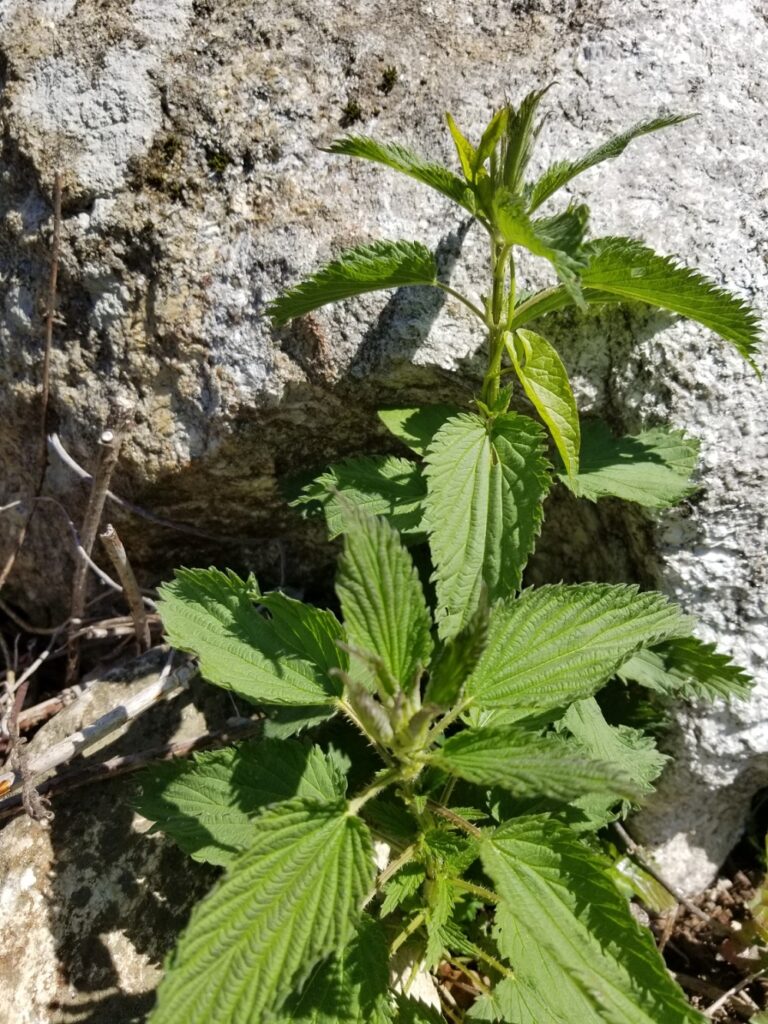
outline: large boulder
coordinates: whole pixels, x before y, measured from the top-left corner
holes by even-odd
[[[59,168],[64,182],[60,299],[52,362],[51,414],[66,447],[82,464],[91,465],[99,434],[126,400],[135,412],[113,488],[161,516],[190,525],[204,536],[113,512],[132,558],[148,583],[179,562],[217,561],[259,570],[267,582],[307,580],[332,558],[318,527],[302,525],[283,503],[281,481],[339,456],[388,444],[373,414],[379,404],[469,397],[476,382],[478,335],[465,310],[418,290],[360,299],[276,332],[262,316],[266,300],[342,247],[376,238],[419,237],[436,248],[459,284],[482,286],[483,240],[439,196],[371,166],[331,157],[319,149],[346,126],[409,143],[447,161],[452,158],[441,112],[451,108],[467,131],[476,133],[498,103],[556,78],[540,159],[583,148],[656,110],[700,110],[702,118],[644,141],[576,186],[594,201],[594,230],[640,235],[661,251],[678,252],[759,305],[766,291],[764,158],[756,143],[765,127],[767,25],[761,0],[724,6],[715,0],[555,3],[545,0],[496,5],[326,0],[310,2],[170,0],[7,0],[0,9],[3,139],[0,199],[0,267],[4,296],[0,319],[0,505],[30,494],[35,474],[42,329],[54,175]],[[735,354],[699,327],[615,311],[580,324],[564,317],[556,329],[583,408],[602,412],[625,429],[668,420],[702,439],[702,493],[682,509],[654,520],[621,511],[589,511],[563,501],[554,517],[567,531],[545,533],[535,578],[572,568],[582,550],[590,576],[655,582],[700,617],[703,635],[732,651],[759,679],[751,704],[681,717],[676,762],[642,829],[680,884],[692,889],[705,882],[737,834],[753,791],[764,784],[765,640],[766,459],[761,427],[767,393]],[[53,513],[36,516],[6,593],[28,614],[57,616],[65,608],[72,566],[65,525]],[[78,519],[84,485],[54,458],[45,486]],[[0,539],[4,559],[20,521],[8,512]]]

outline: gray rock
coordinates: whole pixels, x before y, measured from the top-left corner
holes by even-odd
[[[212,868],[192,861],[163,835],[146,835],[149,823],[131,809],[137,783],[133,778],[98,783],[52,798],[55,817],[47,830],[23,815],[12,820],[0,831],[0,907],[5,921],[0,959],[0,985],[6,995],[0,1008],[1,1024],[127,1024],[143,1020],[153,1001],[153,992],[162,974],[162,964],[195,902],[203,896],[217,875]],[[182,742],[224,724],[223,703],[211,686],[199,686],[195,704],[188,692],[154,707],[100,743],[80,763],[136,752],[168,742]],[[101,677],[84,694],[39,730],[27,748],[32,756],[93,721],[151,683],[157,676],[163,660],[154,652]]]
[[[0,272],[4,283],[0,330],[0,505],[28,493],[36,443],[34,429],[52,180],[58,166],[66,184],[60,309],[52,371],[52,410],[65,443],[79,461],[91,465],[96,439],[121,398],[132,403],[136,419],[114,487],[156,513],[203,529],[207,539],[114,514],[132,558],[148,582],[179,562],[219,561],[260,571],[266,582],[306,580],[332,560],[318,527],[301,524],[283,505],[280,481],[347,453],[387,445],[373,414],[377,404],[467,397],[478,372],[478,337],[464,310],[418,291],[370,298],[331,308],[279,333],[263,318],[264,302],[341,247],[378,237],[418,237],[439,248],[446,268],[461,254],[454,281],[481,287],[482,239],[461,229],[446,201],[381,170],[330,157],[318,149],[358,114],[357,128],[452,159],[441,111],[451,108],[468,131],[477,131],[496,103],[556,77],[540,158],[585,147],[657,109],[700,110],[701,119],[637,144],[625,157],[585,177],[575,193],[595,199],[594,232],[640,234],[661,251],[678,252],[759,305],[765,294],[765,182],[762,151],[768,25],[761,0],[622,3],[612,0],[559,4],[544,0],[505,5],[319,0],[315,2],[146,0],[129,4],[61,0],[5,0],[0,17],[5,76],[0,204]],[[716,639],[755,672],[760,686],[751,704],[681,718],[676,761],[659,802],[643,816],[642,831],[683,886],[695,889],[709,877],[741,826],[750,794],[764,784],[765,618],[765,392],[735,355],[698,327],[616,312],[577,325],[564,317],[557,332],[584,409],[602,411],[628,429],[667,420],[702,438],[702,498],[653,522],[623,510],[584,511],[565,503],[555,512],[575,542],[565,552],[550,528],[558,573],[585,549],[591,576],[655,582],[701,618],[703,636]],[[72,562],[60,520],[37,515],[9,591],[22,609],[62,613]],[[46,485],[77,519],[83,506],[83,486],[56,464]],[[0,545],[5,555],[14,534],[9,513]],[[382,72],[391,65],[399,76],[387,93]]]

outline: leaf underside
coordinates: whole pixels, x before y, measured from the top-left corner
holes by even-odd
[[[497,914],[499,946],[513,965],[517,980],[539,1006],[546,1007],[548,1019],[594,1024],[703,1024],[703,1017],[692,1008],[669,975],[648,931],[640,927],[632,916],[627,903],[607,876],[604,863],[587,849],[567,827],[545,817],[529,817],[505,824],[485,839],[482,848],[483,863],[501,898]]]
[[[529,418],[510,413],[498,416],[490,427],[476,414],[460,414],[448,420],[435,436],[426,457],[427,494],[424,521],[430,539],[438,601],[437,618],[440,636],[445,639],[456,635],[468,624],[477,609],[484,585],[491,599],[514,592],[521,584],[522,573],[539,531],[542,515],[542,501],[550,486],[549,467],[544,454],[544,434]]]
[[[421,456],[425,455],[435,435],[450,417],[455,416],[460,410],[451,406],[439,404],[430,406],[382,409],[378,413],[379,418],[392,434]]]
[[[391,242],[381,241],[348,250],[308,278],[273,300],[267,308],[267,313],[278,324],[283,324],[290,320],[308,313],[322,306],[372,291],[419,285],[435,285],[437,280],[437,267],[432,253],[421,243],[405,241]]]
[[[374,875],[370,835],[360,819],[348,816],[346,803],[320,805],[290,800],[263,811],[257,820],[253,845],[233,863],[227,875],[196,908],[169,962],[150,1024],[211,1024],[249,1024],[272,1021],[289,995],[301,986],[319,960],[342,950],[353,937],[362,902]]]

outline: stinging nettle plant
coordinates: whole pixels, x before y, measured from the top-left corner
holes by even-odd
[[[162,591],[160,609],[170,643],[199,657],[202,676],[260,706],[283,711],[264,739],[162,766],[146,778],[139,808],[195,858],[223,866],[225,874],[195,912],[168,964],[152,1023],[222,1024],[504,1021],[516,1024],[677,1024],[704,1020],[671,979],[650,937],[628,910],[627,884],[647,898],[647,879],[619,877],[600,831],[649,794],[666,760],[643,730],[610,722],[596,696],[608,684],[634,683],[659,694],[696,699],[747,695],[750,680],[729,658],[692,636],[693,623],[663,596],[630,586],[592,583],[522,589],[522,578],[554,479],[589,501],[612,495],[656,509],[672,505],[690,492],[697,444],[677,431],[660,428],[618,439],[600,422],[581,424],[563,363],[553,345],[528,325],[563,307],[635,300],[694,319],[732,343],[751,363],[758,341],[756,316],[746,305],[695,272],[625,237],[586,240],[588,208],[571,203],[558,214],[540,215],[538,209],[580,172],[621,153],[634,138],[686,120],[667,116],[637,126],[576,160],[556,163],[534,181],[526,177],[543,90],[497,112],[474,147],[447,116],[462,175],[428,162],[404,148],[350,135],[329,150],[382,163],[440,191],[472,215],[490,236],[489,292],[477,303],[439,280],[433,255],[417,242],[380,242],[351,250],[273,302],[269,312],[278,323],[368,291],[416,285],[443,288],[475,313],[487,340],[488,366],[472,410],[440,406],[381,410],[382,422],[416,455],[353,459],[332,467],[309,487],[298,504],[321,504],[331,536],[345,536],[335,585],[342,617],[218,570],[182,569]],[[469,1010],[430,1007],[410,994],[413,976],[446,962],[480,995]],[[514,274],[516,246],[551,262],[559,283],[521,299]],[[428,544],[435,598],[431,609],[409,547]],[[538,421],[509,409],[515,378],[551,437],[555,466],[550,463],[547,434]],[[290,734],[325,720],[312,742]],[[393,985],[392,963],[403,959],[413,967]]]

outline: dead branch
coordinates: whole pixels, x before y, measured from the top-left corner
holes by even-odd
[[[53,209],[53,235],[50,258],[50,269],[47,302],[41,388],[40,450],[38,472],[33,493],[34,497],[40,497],[47,468],[47,450],[48,414],[50,383],[50,365],[56,306],[56,298],[60,248],[62,185],[61,172],[56,170],[54,180]],[[0,572],[0,590],[2,589],[11,573],[19,553],[24,543],[35,508],[31,503],[13,547]]]
[[[199,735],[192,740],[155,747],[128,755],[115,757],[103,762],[85,765],[47,780],[38,787],[38,792],[47,796],[57,794],[99,781],[111,779],[141,769],[154,762],[160,762],[185,757],[196,751],[221,747],[258,734],[262,728],[262,717],[229,720],[225,728]],[[0,801],[0,820],[15,816],[23,810],[21,796],[13,796]]]
[[[197,672],[196,665],[186,662],[171,671],[172,651],[167,663],[158,679],[92,723],[29,760],[27,766],[30,776],[41,776],[82,753],[100,739],[121,727],[163,698],[175,694],[187,685]],[[0,796],[11,795],[21,788],[22,780],[18,771],[0,774]]]
[[[141,650],[147,650],[151,643],[149,624],[136,577],[130,564],[124,547],[117,532],[112,524],[108,524],[100,538],[111,560],[122,586],[130,611],[133,620],[137,641]]]
[[[102,516],[109,483],[118,459],[121,441],[121,435],[119,427],[116,431],[107,430],[102,433],[100,440],[100,454],[94,475],[81,533],[81,545],[86,555],[90,557]],[[83,559],[76,564],[74,575],[72,591],[71,620],[81,620],[85,606],[87,567]],[[66,684],[71,685],[76,682],[79,668],[79,645],[74,636],[70,634],[66,673]]]

